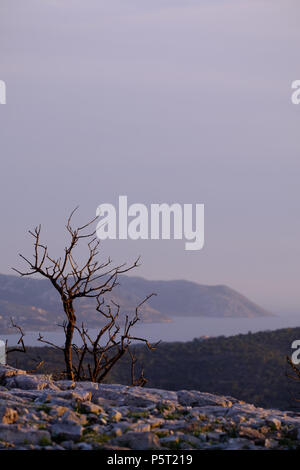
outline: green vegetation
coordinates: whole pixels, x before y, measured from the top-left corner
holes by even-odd
[[[86,430],[85,430],[80,440],[82,442],[94,442],[100,444],[104,444],[111,440],[111,436],[108,435],[104,433],[102,434],[100,434],[94,431]]]
[[[142,411],[140,412],[128,412],[127,417],[129,418],[133,418],[137,420],[143,418],[145,419],[149,417],[150,413],[149,411]]]
[[[39,445],[42,446],[47,446],[52,444],[51,440],[48,438],[44,436],[44,437],[41,438],[39,442]]]
[[[267,408],[294,409],[300,406],[293,399],[300,390],[300,382],[291,382],[286,376],[286,371],[290,369],[286,362],[286,356],[291,354],[291,344],[296,339],[300,339],[300,327],[250,334],[213,338],[202,341],[196,339],[190,342],[183,343],[177,342],[160,344],[154,352],[149,352],[144,346],[136,346],[136,356],[139,365],[145,364],[145,374],[148,381],[146,386],[171,390],[190,389],[233,396],[250,403]],[[58,374],[64,367],[64,360],[60,351],[48,348],[28,348],[28,354],[16,354],[10,356],[10,364],[28,370],[33,369],[36,362],[41,358],[45,361],[45,365],[38,372]],[[130,380],[129,358],[124,357],[111,372],[105,382],[129,384]]]

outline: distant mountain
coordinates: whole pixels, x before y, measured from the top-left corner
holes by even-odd
[[[16,276],[4,275],[0,275],[0,333],[7,333],[11,332],[10,323],[11,316],[25,330],[40,330],[42,331],[56,329],[58,324],[62,324],[65,319],[58,294],[48,280],[44,279],[24,278]],[[102,323],[104,319],[95,309],[95,303],[93,299],[82,299],[75,304],[78,321],[82,322],[91,327],[96,326]],[[117,292],[107,296],[107,302],[112,299],[118,304],[122,306],[122,311],[120,317],[124,320],[126,314],[131,315],[134,313],[134,308],[142,301],[142,296],[133,290],[130,292]],[[153,308],[149,303],[145,303],[141,311],[143,322],[166,322],[171,321],[169,317]]]
[[[263,309],[236,291],[224,285],[209,286],[183,280],[169,281],[152,281],[137,277],[123,276],[121,283],[120,290],[122,294],[134,292],[143,297],[150,292],[154,292],[158,295],[151,300],[152,307],[165,314],[171,316],[194,316],[217,317],[246,317],[250,318],[255,317],[269,316],[273,314]]]
[[[242,295],[226,286],[206,286],[183,280],[173,281],[152,281],[137,277],[121,276],[120,283],[111,295],[107,296],[107,301],[112,300],[121,305],[123,318],[127,314],[132,314],[135,306],[145,297],[154,291],[157,295],[144,304],[140,314],[143,322],[162,322],[171,321],[172,317],[181,316],[226,317],[258,317],[272,315]],[[5,275],[0,275],[0,332],[8,332],[11,316],[26,330],[49,330],[65,320],[57,293],[47,280],[41,280]],[[102,319],[94,307],[94,303],[89,299],[83,299],[77,305],[78,321],[83,321],[90,326],[96,326],[101,323]]]

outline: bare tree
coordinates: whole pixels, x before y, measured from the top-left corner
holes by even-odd
[[[134,351],[128,350],[131,360],[131,385],[134,386],[138,386],[142,387],[146,384],[148,380],[145,378],[144,371],[144,367],[143,365],[140,374],[140,376],[137,380],[135,377],[135,367],[137,360],[136,356],[136,352]]]
[[[11,317],[11,328],[12,328],[16,329],[19,333],[19,339],[18,339],[16,347],[9,348],[8,346],[8,342],[6,339],[6,353],[7,355],[13,353],[13,352],[17,352],[26,353],[26,348],[24,343],[24,339],[25,334],[22,329],[19,325],[15,324],[14,320]]]
[[[114,365],[128,350],[132,341],[139,341],[145,343],[149,349],[153,349],[149,342],[142,338],[131,336],[131,329],[139,320],[139,309],[153,294],[149,295],[136,307],[133,320],[126,316],[124,328],[119,325],[121,307],[112,301],[105,303],[106,295],[112,291],[118,284],[118,276],[131,270],[138,266],[139,258],[132,264],[128,266],[125,264],[113,266],[110,258],[103,263],[98,262],[99,246],[100,242],[96,236],[96,231],[89,232],[97,217],[80,227],[73,228],[71,222],[76,208],[68,218],[66,228],[70,237],[70,241],[62,257],[56,258],[49,255],[48,247],[40,242],[41,226],[36,227],[33,231],[28,231],[34,240],[34,250],[33,261],[20,254],[20,256],[30,268],[25,272],[13,269],[22,276],[28,276],[39,274],[49,280],[59,295],[66,318],[62,326],[65,334],[65,342],[62,348],[47,341],[40,335],[39,340],[63,351],[64,355],[67,377],[72,380],[83,380],[87,378],[91,380],[101,382]],[[100,330],[95,338],[91,338],[85,325],[78,326],[74,303],[76,299],[91,298],[96,302],[95,308],[107,323]],[[75,261],[74,250],[82,240],[86,242],[88,251],[86,261],[81,265]],[[77,346],[73,341],[75,332],[77,332],[82,341],[82,346]],[[88,363],[88,374],[86,370],[86,362],[89,357],[93,361]],[[77,360],[73,361],[73,352]]]

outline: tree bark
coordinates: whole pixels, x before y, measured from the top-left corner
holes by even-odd
[[[67,315],[68,319],[68,323],[66,328],[65,343],[64,353],[65,359],[67,377],[70,381],[75,379],[72,360],[72,345],[73,341],[74,329],[76,322],[76,318],[73,307],[72,303],[66,302],[64,305],[64,309]]]

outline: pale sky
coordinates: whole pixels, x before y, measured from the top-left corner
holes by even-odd
[[[300,78],[299,53],[300,36],[299,19],[299,0],[60,0],[0,0],[0,80],[5,80],[7,88],[7,105],[0,105],[0,137],[1,163],[0,184],[1,242],[0,273],[11,273],[10,267],[18,265],[17,252],[31,252],[30,240],[26,235],[26,230],[41,222],[50,248],[57,254],[63,247],[63,226],[66,216],[76,205],[80,204],[80,221],[93,217],[99,203],[116,203],[119,195],[127,195],[130,203],[205,203],[205,246],[200,252],[184,251],[184,241],[111,241],[103,243],[103,256],[110,254],[117,262],[129,261],[140,254],[144,265],[134,274],[153,279],[186,279],[207,284],[227,284],[273,312],[299,313],[300,209],[299,195],[300,161],[300,107],[291,103],[291,82]]]

